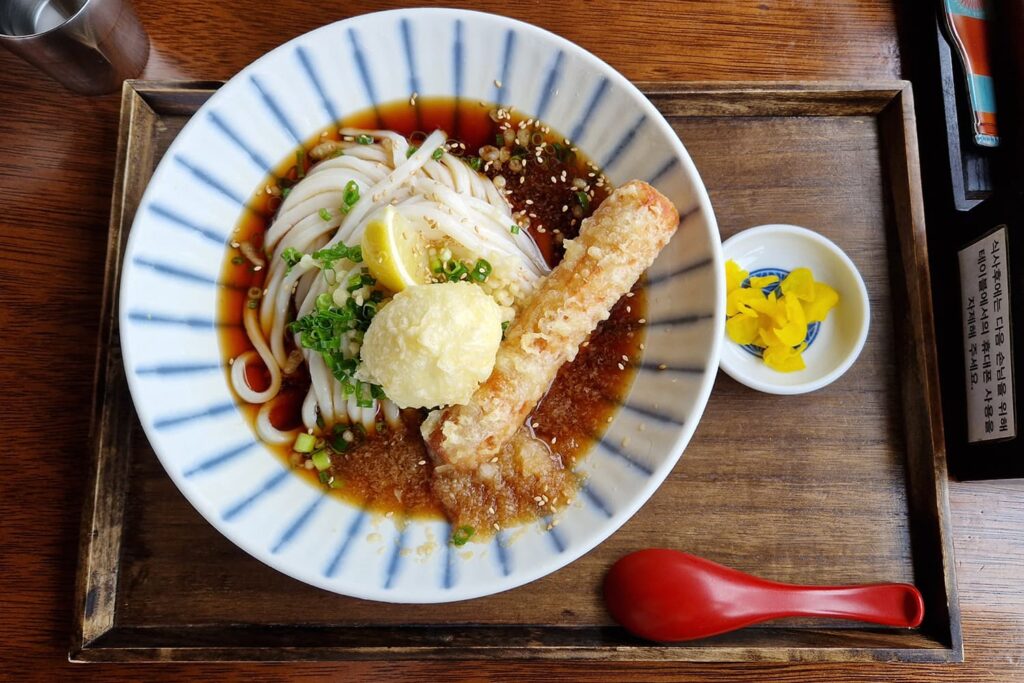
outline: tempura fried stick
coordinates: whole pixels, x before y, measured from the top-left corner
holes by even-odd
[[[544,281],[509,328],[498,351],[492,375],[478,387],[469,403],[433,411],[420,428],[430,451],[439,462],[473,469],[497,455],[505,443],[513,437],[550,385],[563,363],[574,359],[581,345],[601,321],[607,319],[614,304],[629,290],[671,238],[679,222],[678,212],[668,199],[644,181],[631,181],[613,192],[582,225],[578,238],[566,242],[565,258]]]

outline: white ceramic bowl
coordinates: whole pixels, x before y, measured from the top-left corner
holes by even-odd
[[[839,293],[839,304],[830,311],[825,321],[810,326],[807,339],[809,345],[803,353],[806,369],[783,374],[765,365],[756,348],[737,344],[726,337],[719,365],[727,374],[742,384],[762,392],[787,395],[805,393],[819,389],[838,379],[855,362],[863,347],[868,333],[870,314],[867,290],[858,270],[850,258],[834,243],[816,232],[793,225],[772,224],[751,228],[734,235],[723,244],[724,258],[733,260],[752,275],[777,275],[783,277],[798,266],[810,268],[815,279],[833,287]]]
[[[518,586],[562,567],[600,543],[638,510],[672,469],[697,426],[716,374],[724,319],[724,279],[718,231],[706,191],[680,140],[650,102],[626,79],[590,53],[548,31],[498,16],[447,9],[414,9],[369,14],[322,27],[275,49],[232,78],[195,114],[164,155],[139,206],[125,254],[120,303],[120,324],[127,377],[140,422],[171,478],[201,514],[233,542],[266,564],[309,584],[356,597],[395,602],[440,602],[481,596]],[[650,271],[646,352],[631,392],[604,439],[580,464],[588,482],[552,532],[541,522],[501,533],[489,545],[473,544],[457,550],[446,544],[451,531],[444,520],[414,520],[404,524],[371,515],[307,483],[257,441],[227,384],[216,332],[219,267],[228,234],[239,218],[241,204],[261,186],[268,168],[295,153],[296,145],[340,117],[394,100],[408,101],[413,91],[422,96],[450,96],[509,104],[571,137],[617,184],[636,177],[653,182],[686,216],[678,233]]]

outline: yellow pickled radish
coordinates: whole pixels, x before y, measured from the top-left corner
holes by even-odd
[[[819,322],[823,321],[826,317],[829,311],[838,303],[839,297],[838,293],[828,285],[820,282],[814,282],[814,298],[806,304],[804,310],[808,323]]]
[[[731,258],[726,264],[726,291],[731,292],[739,288],[749,275],[748,272],[740,268]]]
[[[762,358],[767,366],[779,372],[793,372],[806,368],[802,353],[807,348],[806,339],[810,324],[823,322],[829,311],[838,304],[839,294],[827,284],[814,281],[811,270],[803,267],[794,269],[780,282],[777,276],[751,276],[731,259],[726,264],[727,297],[726,302],[727,315],[726,330],[728,337],[736,343],[763,347]],[[780,285],[766,295],[763,288],[776,283]]]

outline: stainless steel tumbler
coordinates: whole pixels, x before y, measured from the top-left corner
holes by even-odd
[[[35,66],[74,92],[84,94],[101,94],[118,90],[125,79],[138,76],[145,66],[149,53],[149,40],[128,0],[0,0],[0,44]]]

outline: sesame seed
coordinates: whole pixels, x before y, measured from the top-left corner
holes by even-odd
[[[624,365],[621,362],[617,364],[618,368],[618,369],[623,370],[625,369]]]
[[[634,296],[634,292],[632,290],[625,295],[627,298],[631,298]]]
[[[500,530],[500,528],[499,524],[495,522],[492,527],[496,530]]]
[[[631,306],[627,305],[626,308],[626,312],[631,312]]]
[[[639,346],[639,348],[641,351],[645,349],[645,345],[644,343],[640,343]]]
[[[657,369],[660,371],[666,370],[667,369],[667,365],[663,363],[657,366]]]
[[[495,86],[495,87],[500,88],[502,87],[502,83],[500,80],[496,79],[493,82]]]
[[[629,359],[627,355],[623,354],[621,357],[623,361],[628,362]]]
[[[613,419],[611,416],[609,416],[606,421],[607,423],[611,423]]]
[[[426,464],[426,460],[420,460],[417,464],[421,466]]]
[[[557,441],[557,436],[553,436],[551,439],[551,444],[554,445]]]
[[[629,442],[629,438],[628,436],[623,438],[621,441],[621,445],[624,449],[628,446]]]
[[[644,324],[647,322],[646,318],[640,318],[638,321],[639,324]]]
[[[413,92],[409,100],[410,106],[415,106],[417,97],[418,97],[418,93],[414,92]]]

